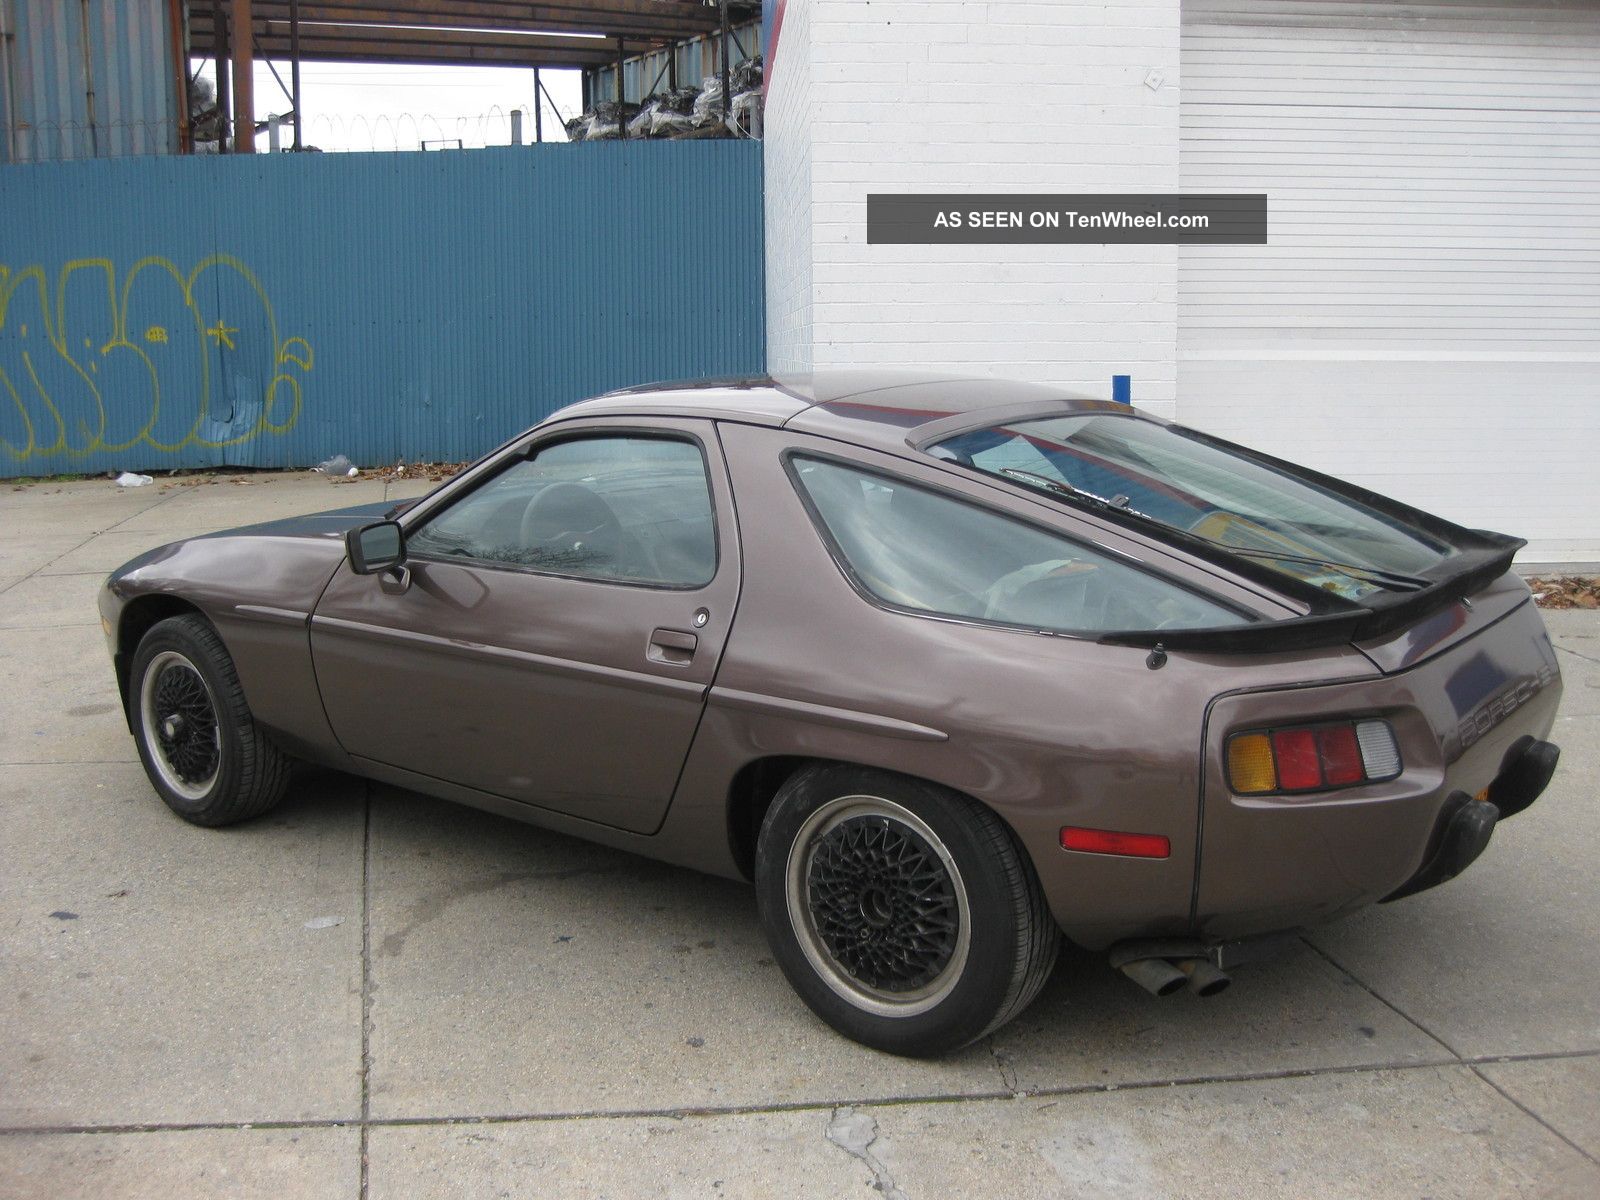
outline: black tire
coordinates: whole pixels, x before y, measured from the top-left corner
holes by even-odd
[[[281,800],[289,777],[290,760],[255,725],[231,659],[213,626],[197,614],[165,619],[152,627],[140,641],[131,666],[128,699],[135,739],[143,765],[156,791],[173,811],[192,824],[215,827],[243,821],[268,811]]]
[[[935,1056],[974,1042],[1016,1016],[1035,998],[1055,965],[1060,937],[1028,858],[996,814],[957,792],[900,776],[846,765],[818,764],[800,770],[781,787],[763,821],[754,870],[761,919],[777,963],[806,1004],[829,1025],[853,1040],[892,1054]]]

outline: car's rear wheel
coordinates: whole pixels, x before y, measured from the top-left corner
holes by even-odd
[[[1037,995],[1055,962],[1060,937],[1030,864],[1006,826],[992,812],[957,792],[903,777],[844,765],[819,764],[800,770],[780,788],[762,825],[757,848],[756,881],[762,921],[777,961],[800,996],[824,1020],[851,1039],[888,1052],[909,1055],[940,1054],[976,1040],[1020,1013]]]
[[[153,626],[139,643],[130,672],[130,712],[139,755],[154,787],[174,813],[195,824],[219,827],[264,813],[281,799],[288,780],[289,760],[254,723],[231,659],[212,625],[197,614],[166,619]]]

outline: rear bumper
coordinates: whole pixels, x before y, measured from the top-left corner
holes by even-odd
[[[1487,847],[1500,814],[1494,805],[1485,800],[1473,798],[1462,792],[1455,792],[1448,798],[1441,812],[1434,847],[1420,870],[1409,880],[1383,899],[1385,903],[1412,895],[1453,879],[1474,862]]]
[[[1489,787],[1487,799],[1497,808],[1500,819],[1505,819],[1524,811],[1540,797],[1553,776],[1559,761],[1560,749],[1552,743],[1526,736],[1515,743],[1501,773]]]
[[[1487,847],[1496,824],[1527,809],[1540,796],[1551,779],[1559,759],[1559,748],[1551,743],[1526,736],[1517,740],[1502,772],[1486,790],[1486,798],[1474,798],[1462,792],[1452,793],[1442,809],[1429,854],[1421,868],[1412,878],[1382,900],[1386,903],[1421,892],[1453,879],[1474,862]]]
[[[1214,701],[1207,723],[1207,761],[1194,931],[1209,942],[1317,924],[1379,901],[1413,893],[1452,878],[1482,852],[1500,816],[1527,807],[1548,782],[1554,750],[1527,753],[1550,733],[1561,691],[1555,655],[1536,609],[1527,603],[1480,632],[1422,663],[1380,678],[1294,690],[1235,694]],[[1399,741],[1404,768],[1399,779],[1309,797],[1233,795],[1222,770],[1224,740],[1231,732],[1247,728],[1369,715],[1389,720]]]
[[[1422,868],[1381,902],[1387,903],[1445,883],[1465,871],[1486,849],[1497,823],[1530,807],[1548,785],[1559,759],[1559,749],[1551,743],[1524,736],[1518,741],[1502,772],[1487,790],[1489,800],[1455,792],[1446,801]],[[1225,972],[1245,963],[1277,957],[1299,940],[1302,929],[1286,929],[1227,939],[1145,938],[1128,939],[1113,946],[1110,955],[1112,966],[1140,959],[1205,959]]]

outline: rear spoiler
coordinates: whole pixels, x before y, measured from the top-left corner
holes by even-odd
[[[1485,531],[1472,531],[1505,542],[1503,548],[1465,551],[1434,570],[1448,572],[1429,587],[1413,592],[1377,594],[1360,603],[1321,593],[1335,607],[1301,617],[1231,626],[1193,629],[1114,631],[1100,635],[1096,640],[1104,644],[1221,653],[1269,653],[1328,647],[1379,638],[1404,628],[1483,589],[1510,570],[1515,554],[1526,542]],[[1227,565],[1237,571],[1247,560],[1229,558]],[[1287,592],[1280,576],[1275,586]]]

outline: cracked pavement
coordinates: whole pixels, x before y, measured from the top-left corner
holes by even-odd
[[[1600,890],[1590,856],[1600,837],[1592,786],[1600,767],[1600,613],[1548,612],[1567,688],[1554,738],[1565,756],[1549,794],[1497,833],[1486,856],[1456,882],[1316,932],[1282,960],[1240,968],[1232,989],[1215,999],[1147,997],[1091,955],[1069,950],[1038,1003],[990,1039],[936,1063],[893,1059],[842,1040],[808,1014],[770,960],[750,890],[333,772],[308,773],[272,815],[229,831],[194,829],[167,813],[146,782],[119,710],[92,599],[106,571],[144,549],[196,532],[426,490],[372,479],[339,484],[302,473],[123,491],[104,480],[0,488],[0,643],[8,669],[0,712],[0,1197],[437,1197],[467,1195],[786,1197],[1103,1196],[1589,1196],[1600,1194]]]

